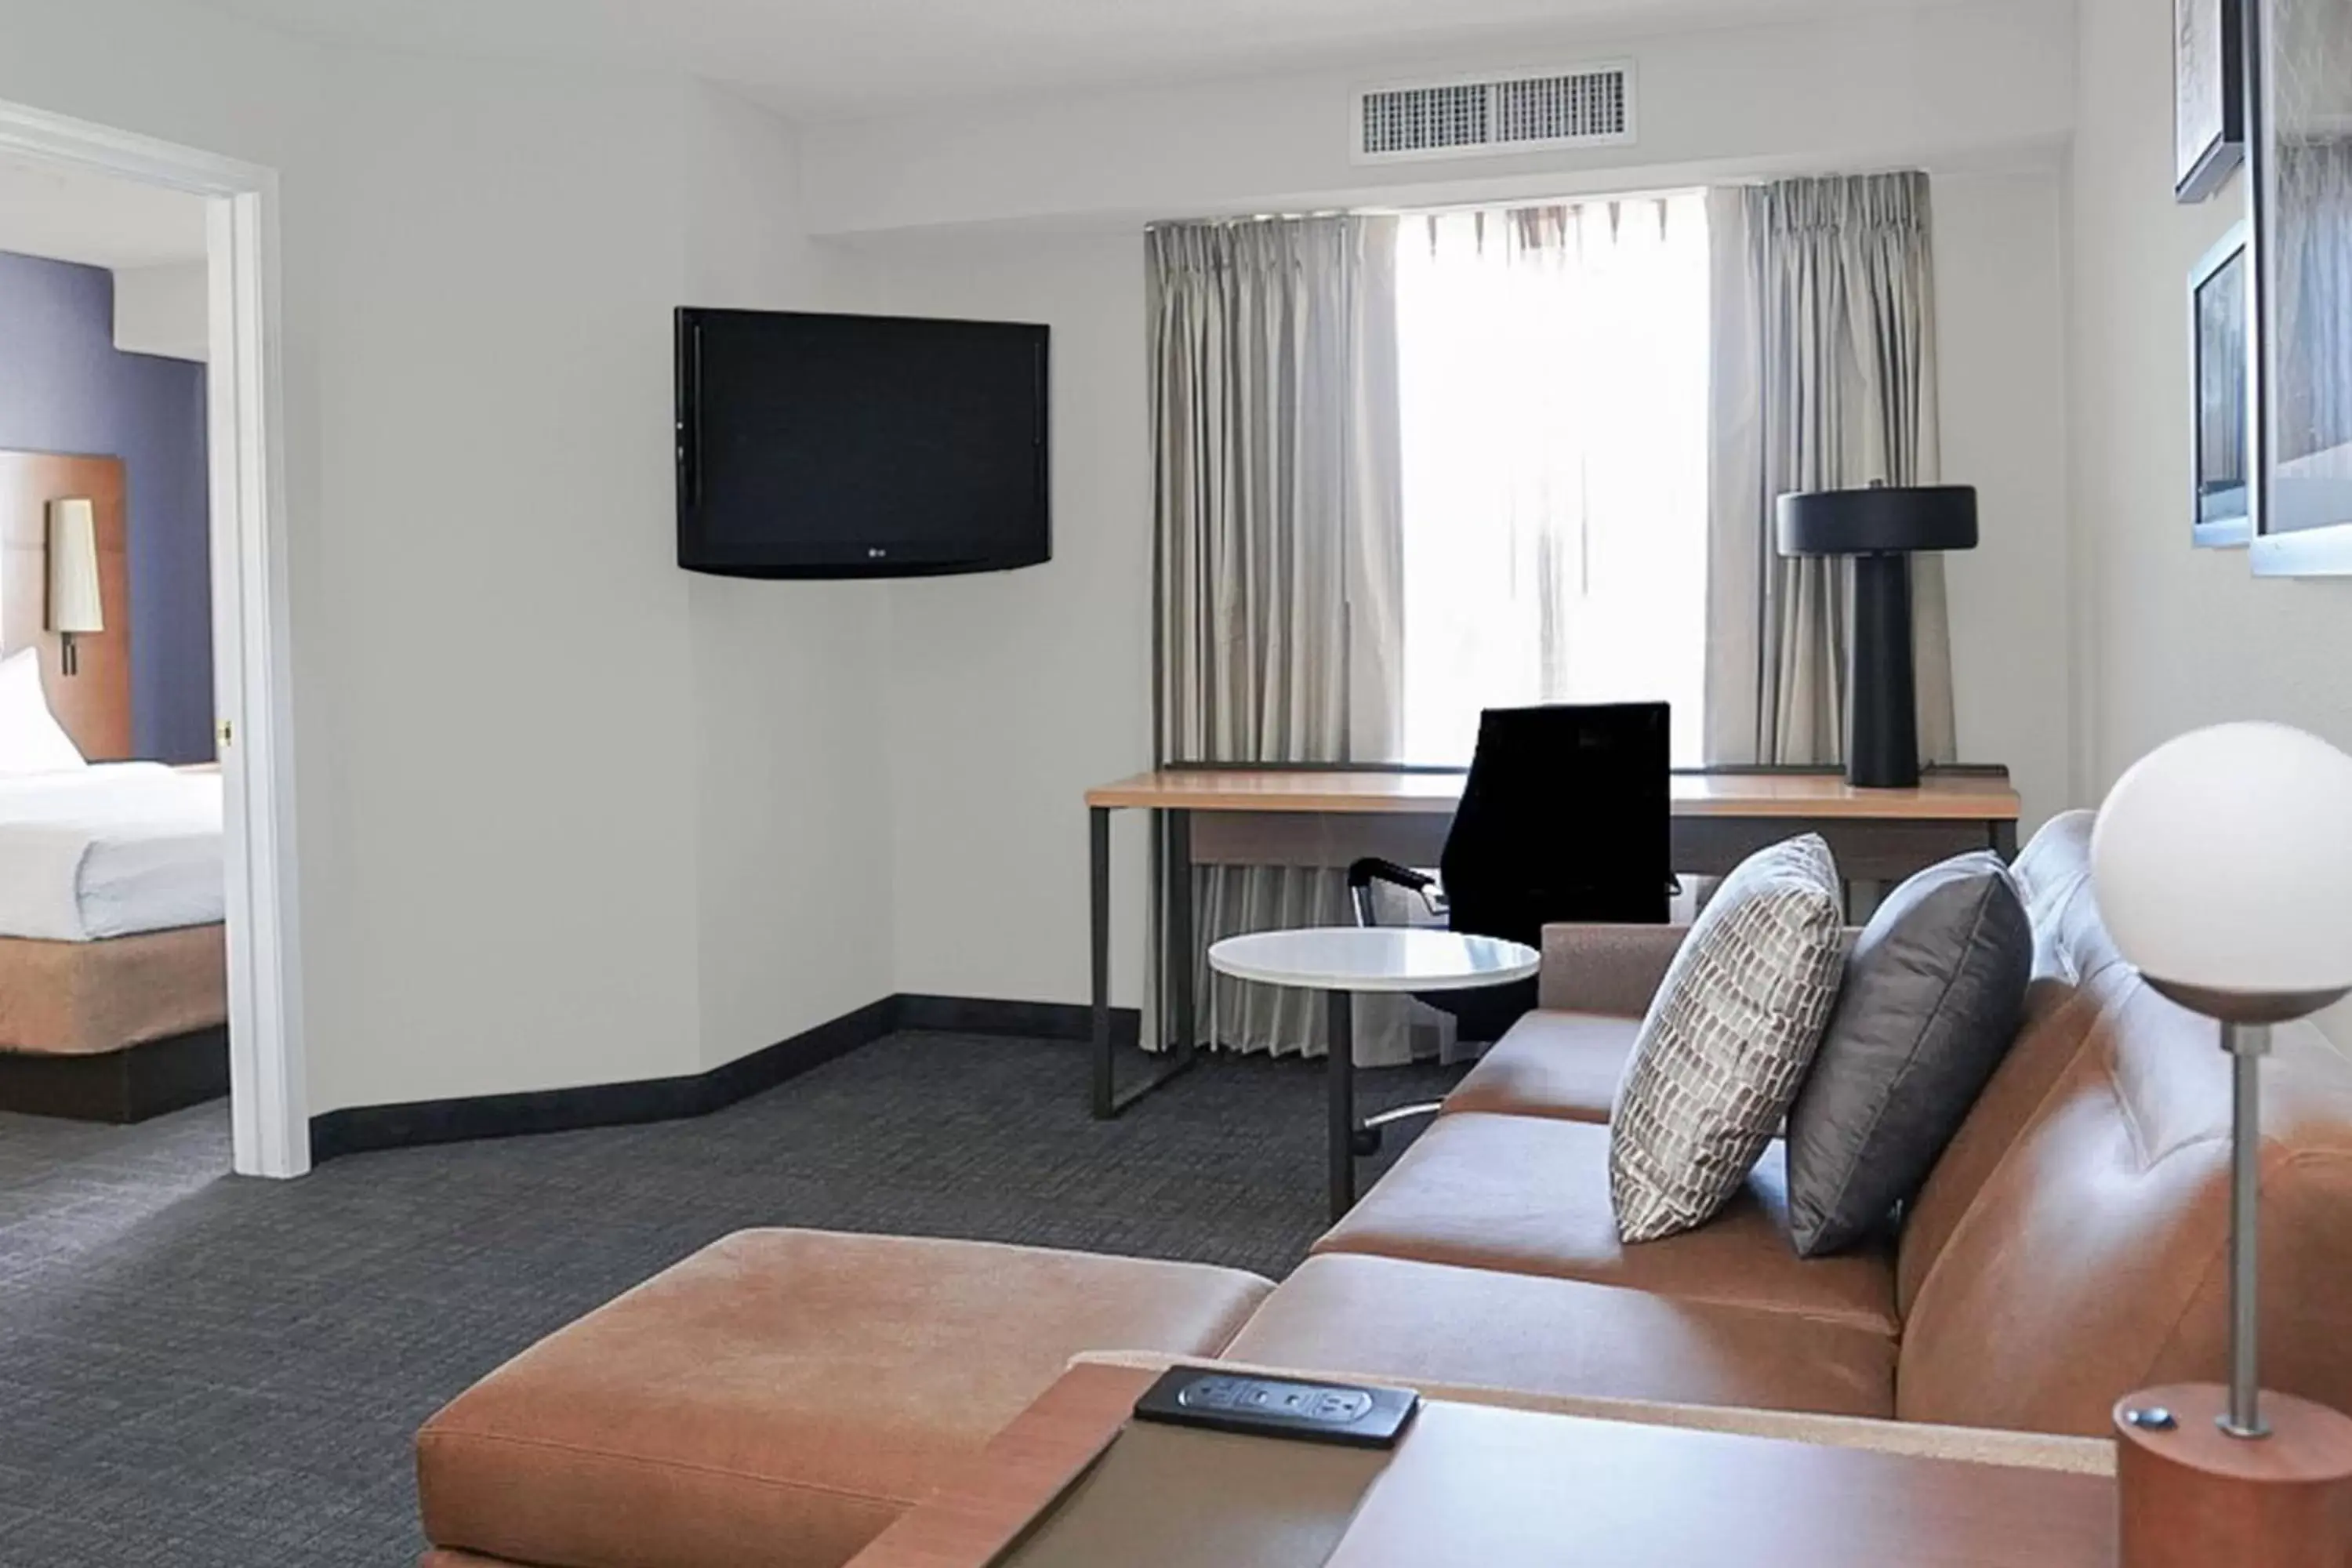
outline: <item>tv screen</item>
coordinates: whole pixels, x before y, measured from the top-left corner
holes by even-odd
[[[803,313],[682,309],[677,312],[677,431],[679,564],[703,573],[761,577],[889,576],[983,571],[1033,564],[1048,559],[1047,328],[1039,325]]]

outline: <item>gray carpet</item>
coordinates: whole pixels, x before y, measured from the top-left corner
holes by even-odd
[[[1324,1226],[1320,1064],[1215,1059],[1108,1124],[1085,1114],[1083,1049],[1069,1044],[910,1034],[893,1037],[732,1109],[696,1121],[352,1156],[287,1184],[230,1177],[226,1108],[215,1104],[128,1130],[0,1116],[0,1563],[14,1568],[408,1564],[418,1549],[408,1439],[430,1411],[519,1349],[718,1236],[745,1226],[775,1224],[963,1237],[1230,1264],[1279,1278]],[[1454,1073],[1418,1067],[1361,1075],[1363,1109],[1441,1094]]]

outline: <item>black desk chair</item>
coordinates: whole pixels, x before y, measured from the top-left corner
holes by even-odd
[[[1351,865],[1348,881],[1358,925],[1376,925],[1371,884],[1382,881],[1420,894],[1451,931],[1510,940],[1540,949],[1542,926],[1553,922],[1665,923],[1675,888],[1671,868],[1669,706],[1662,703],[1487,709],[1436,877],[1370,857]],[[1460,1038],[1493,1041],[1537,1004],[1536,980],[1476,990],[1426,994],[1419,999],[1454,1016]],[[1433,1110],[1434,1105],[1402,1108],[1369,1120],[1357,1136],[1359,1152],[1377,1150],[1381,1124]]]

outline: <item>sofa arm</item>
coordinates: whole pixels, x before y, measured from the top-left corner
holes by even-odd
[[[1558,923],[1542,928],[1542,962],[1538,978],[1538,1004],[1541,1008],[1632,1017],[1643,1016],[1689,929],[1686,925]]]

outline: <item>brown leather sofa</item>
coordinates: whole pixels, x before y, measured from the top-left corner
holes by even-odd
[[[2051,823],[2018,860],[2038,941],[2034,986],[2021,1036],[1897,1229],[1850,1256],[1807,1262],[1789,1245],[1778,1147],[1727,1213],[1696,1232],[1631,1248],[1616,1241],[1605,1180],[1609,1104],[1640,1017],[1681,933],[1666,928],[1555,928],[1547,932],[1542,1004],[1465,1079],[1438,1120],[1280,1288],[1231,1272],[946,1243],[763,1232],[730,1238],[545,1342],[436,1415],[420,1436],[420,1486],[433,1568],[510,1561],[557,1568],[766,1563],[834,1568],[1078,1351],[1130,1348],[1430,1384],[2072,1434],[2104,1434],[2115,1398],[2146,1384],[2220,1377],[2224,1370],[2230,1084],[2212,1026],[2155,995],[2113,950],[2088,889],[2088,813]],[[2352,1065],[2309,1026],[2281,1027],[2265,1077],[2263,1231],[2264,1374],[2267,1384],[2352,1409],[2352,1319],[2340,1288],[2352,1270]]]
[[[1547,932],[1542,1011],[1524,1021],[1463,1081],[1439,1120],[1253,1318],[1228,1352],[1234,1358],[1525,1389],[1814,1411],[2057,1433],[2104,1434],[2116,1396],[2148,1384],[2221,1377],[2224,1370],[2230,1073],[2212,1026],[2156,995],[2113,948],[2088,886],[2089,812],[2048,825],[2017,861],[2037,937],[2035,975],[2021,1035],[1901,1224],[1881,1245],[1832,1259],[1801,1260],[1787,1241],[1782,1167],[1776,1146],[1730,1210],[1699,1231],[1630,1248],[1616,1241],[1606,1196],[1607,1110],[1641,1011],[1680,937],[1672,930],[1555,928]],[[2270,1385],[2352,1409],[2352,1310],[2338,1284],[2352,1268],[2352,1064],[2307,1025],[2280,1028],[2265,1077],[2263,1171],[2263,1366]]]

